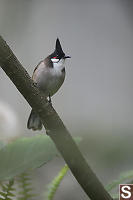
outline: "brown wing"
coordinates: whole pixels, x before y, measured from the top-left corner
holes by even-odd
[[[36,69],[37,70],[39,66],[43,61],[41,60],[35,68],[33,72],[32,78],[34,81],[34,77],[33,79]]]

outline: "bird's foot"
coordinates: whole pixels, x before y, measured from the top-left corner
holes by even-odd
[[[48,100],[49,104],[53,105],[52,104],[52,102],[50,94],[49,93]]]

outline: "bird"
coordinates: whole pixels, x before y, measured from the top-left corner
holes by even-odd
[[[49,98],[49,103],[51,103],[51,98],[59,89],[62,85],[64,81],[66,72],[65,71],[65,63],[66,59],[71,58],[70,56],[66,56],[62,49],[61,44],[59,40],[59,38],[57,38],[56,41],[55,48],[54,52],[49,55],[43,60],[42,59],[36,67],[35,68],[32,77],[32,79],[35,85],[45,94],[46,98]],[[42,122],[37,112],[33,109],[32,108],[30,115],[28,119],[27,126],[28,129],[32,129],[34,131],[43,129],[42,128]]]

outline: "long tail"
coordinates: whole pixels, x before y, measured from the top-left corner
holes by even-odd
[[[33,131],[37,130],[41,130],[42,128],[42,122],[38,114],[33,110],[32,109],[27,123],[27,128],[30,129],[35,130]]]

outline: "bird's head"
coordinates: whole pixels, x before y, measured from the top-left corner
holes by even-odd
[[[52,62],[55,63],[59,62],[61,59],[66,60],[64,59],[71,58],[70,56],[66,56],[62,49],[59,39],[57,37],[56,41],[55,50],[50,56]]]

